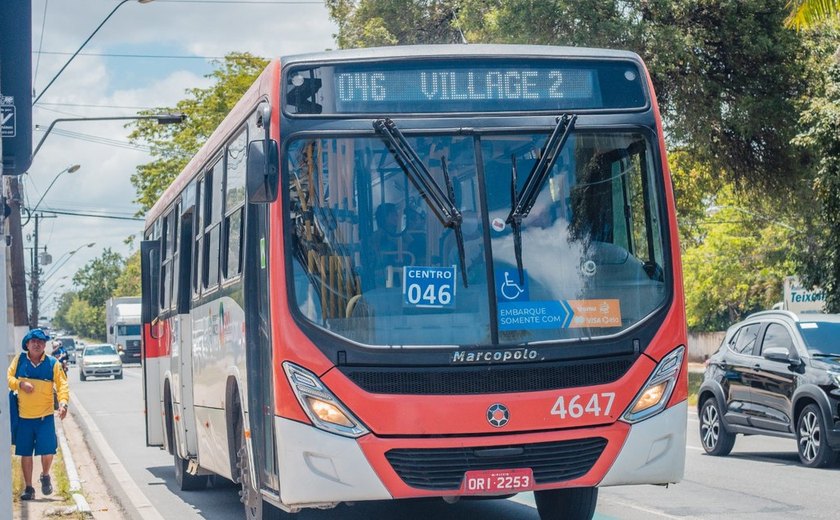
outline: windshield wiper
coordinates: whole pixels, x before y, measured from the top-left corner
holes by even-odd
[[[516,192],[516,172],[515,157],[512,157],[511,178],[511,211],[505,222],[511,226],[513,233],[515,253],[520,283],[524,283],[524,272],[522,260],[521,223],[529,214],[549,174],[565,144],[578,116],[565,114],[556,119],[556,125],[541,150],[540,157],[529,174],[520,192]]]
[[[433,211],[444,227],[454,229],[459,255],[460,269],[464,286],[468,288],[468,283],[465,270],[465,251],[461,226],[463,218],[455,203],[454,187],[447,168],[445,157],[441,158],[443,174],[447,186],[448,196],[436,181],[416,152],[411,146],[393,121],[389,118],[374,120],[373,125],[374,130],[381,135],[403,170],[418,190],[422,198]]]

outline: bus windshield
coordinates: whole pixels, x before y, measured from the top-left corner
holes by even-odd
[[[363,344],[408,346],[520,344],[616,334],[645,318],[666,301],[668,273],[664,255],[661,191],[649,140],[642,132],[574,132],[570,135],[520,228],[522,272],[517,268],[514,235],[506,219],[545,142],[547,133],[514,133],[483,136],[407,135],[405,139],[439,186],[448,186],[460,215],[463,250],[459,251],[454,229],[443,224],[381,137],[303,138],[288,143],[286,170],[290,200],[294,305],[308,321],[346,339]]]

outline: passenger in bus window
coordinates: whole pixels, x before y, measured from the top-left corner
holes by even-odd
[[[406,228],[403,234],[406,242],[406,250],[410,252],[414,259],[415,265],[426,265],[427,245],[427,238],[426,217],[425,213],[415,208],[408,206],[405,211]]]
[[[373,235],[373,243],[377,251],[396,251],[399,246],[400,232],[400,215],[396,204],[390,203],[383,203],[375,210],[375,219],[377,228]]]
[[[404,238],[404,230],[401,225],[400,211],[395,203],[382,203],[375,211],[375,219],[377,228],[373,235],[373,247],[377,258],[375,276],[377,285],[383,285],[390,288],[399,285],[396,279],[398,271],[402,266],[414,264],[414,255],[407,250]]]

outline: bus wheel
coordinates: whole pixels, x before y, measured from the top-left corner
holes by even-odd
[[[185,491],[199,490],[207,488],[208,479],[208,475],[193,475],[187,472],[187,469],[189,461],[181,458],[177,453],[174,456],[175,478],[177,484],[180,490]]]
[[[245,509],[245,516],[246,520],[280,520],[282,512],[271,505],[264,502],[256,485],[251,479],[251,471],[244,431],[241,425],[237,425],[238,433],[239,445],[237,453],[237,467],[239,475],[239,481],[241,488],[240,493],[240,500],[243,504]]]
[[[589,520],[593,518],[596,507],[598,492],[598,488],[594,487],[587,488],[570,488],[540,491],[534,493],[540,520]]]

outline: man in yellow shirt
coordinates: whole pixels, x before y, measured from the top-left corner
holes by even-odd
[[[49,495],[53,490],[49,473],[53,458],[57,450],[57,441],[54,417],[54,404],[53,389],[57,392],[60,420],[66,416],[69,397],[69,389],[66,376],[60,364],[52,357],[45,354],[46,343],[50,338],[42,329],[33,329],[26,334],[22,342],[22,347],[25,353],[15,357],[8,371],[8,383],[9,389],[18,393],[19,409],[19,417],[14,434],[15,454],[21,457],[21,464],[25,485],[21,500],[32,500],[35,496],[35,490],[32,485],[33,455],[40,455],[42,470],[40,478],[42,494]]]

